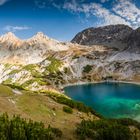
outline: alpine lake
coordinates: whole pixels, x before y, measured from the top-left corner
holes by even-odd
[[[103,83],[91,84],[79,85],[69,86],[64,88],[64,90],[67,96],[71,97],[74,100],[82,102],[86,105],[90,106],[91,107],[97,112],[101,114],[103,116],[107,118],[130,118],[135,120],[140,121],[140,85],[125,83],[117,83],[109,82],[105,82]]]

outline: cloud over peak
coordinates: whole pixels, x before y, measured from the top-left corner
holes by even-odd
[[[92,16],[93,16],[99,19],[99,23],[101,24],[97,26],[113,24],[125,24],[130,26],[134,28],[136,28],[140,26],[140,10],[135,4],[133,1],[134,0],[116,0],[112,1],[112,5],[111,8],[106,8],[104,4],[105,3],[111,1],[109,0],[100,0],[100,2],[99,3],[93,2],[88,2],[88,3],[84,0],[81,2],[80,0],[80,2],[76,0],[72,0],[70,1],[64,1],[63,5],[61,5],[61,9],[64,9],[69,11],[75,14],[79,14],[82,13],[86,16],[85,17],[87,21],[89,17],[92,18]],[[60,9],[60,4],[59,7]]]
[[[140,25],[140,10],[135,4],[134,2],[133,4],[131,0],[118,0],[117,4],[114,5],[113,10],[115,13],[124,19],[128,22],[130,22],[132,27],[139,27]]]

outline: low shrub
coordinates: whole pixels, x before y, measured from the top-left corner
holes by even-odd
[[[53,140],[57,138],[55,137],[60,137],[62,136],[62,132],[59,129],[48,126],[48,128],[45,128],[44,124],[40,122],[34,122],[31,120],[28,121],[24,119],[19,117],[20,116],[14,116],[12,117],[14,118],[10,119],[7,114],[2,114],[4,115],[0,116],[0,140]]]
[[[83,72],[88,73],[91,71],[93,66],[92,65],[88,65],[84,67]]]
[[[63,111],[67,113],[72,114],[73,112],[72,108],[65,106],[63,107]]]
[[[55,94],[49,94],[49,96],[57,102],[63,104],[64,104],[70,107],[70,108],[74,108],[78,110],[79,111],[86,113],[90,113],[95,115],[101,118],[103,117],[96,112],[90,107],[87,106],[80,102],[75,101],[65,97],[66,96],[59,96]]]
[[[121,123],[112,121],[110,120],[102,120],[90,121],[92,120],[87,121],[83,120],[80,124],[78,124],[76,131],[76,133],[78,137],[80,140],[84,140],[88,138],[88,139],[101,140],[128,140],[132,139],[132,134],[128,126],[122,125]]]
[[[129,118],[123,118],[119,119],[112,119],[110,120],[121,124],[127,126],[134,126],[140,130],[140,122],[138,122]]]

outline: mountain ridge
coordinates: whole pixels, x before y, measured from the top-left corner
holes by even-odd
[[[64,51],[69,49],[70,43],[69,45],[65,44],[53,39],[48,37],[39,31],[37,34],[30,38],[26,40],[22,40],[15,36],[13,33],[10,32],[6,34],[1,36],[0,39],[0,58],[1,62],[7,62],[13,61],[13,63],[22,63],[22,62],[26,64],[27,63],[37,63],[45,59],[45,55],[47,51]],[[13,60],[11,59],[14,58]]]
[[[140,81],[140,72],[139,74],[140,69],[139,64],[140,66],[140,56],[138,51],[137,53],[137,45],[131,48],[124,47],[120,49],[112,46],[111,41],[120,41],[119,45],[113,42],[113,45],[118,45],[119,48],[124,43],[130,43],[127,41],[133,42],[127,37],[129,32],[131,35],[132,29],[124,25],[120,25],[116,30],[116,25],[112,25],[107,27],[101,27],[100,30],[103,34],[98,33],[98,28],[96,32],[98,41],[103,41],[103,43],[96,45],[81,45],[76,43],[68,42],[60,42],[56,40],[52,39],[40,32],[35,35],[31,38],[25,41],[21,42],[12,34],[10,33],[7,35],[14,39],[13,44],[8,43],[7,36],[6,34],[4,43],[0,41],[0,57],[1,65],[0,70],[2,75],[5,73],[5,76],[0,76],[1,83],[9,79],[10,83],[15,83],[15,80],[19,85],[23,84],[18,81],[17,73],[12,74],[13,69],[17,71],[20,67],[21,71],[18,76],[21,77],[22,81],[26,81],[28,79],[33,78],[32,73],[28,70],[24,71],[23,66],[34,65],[38,67],[37,72],[46,77],[49,83],[55,87],[62,87],[66,84],[76,83],[83,82],[88,82],[101,81],[110,77],[113,79],[120,81]],[[104,44],[104,40],[109,40],[110,46]],[[8,71],[4,69],[6,69],[7,64],[12,65],[12,68],[8,68]],[[12,46],[16,44],[16,40],[20,42],[18,46],[14,47]],[[28,74],[27,79],[22,77],[24,74]],[[131,38],[139,35],[139,28],[138,30],[138,35],[135,33]],[[110,27],[112,28],[111,33],[110,32]],[[103,32],[104,28],[107,29]],[[102,38],[99,37],[102,36]]]
[[[135,30],[130,27],[126,25],[120,24],[116,25],[111,25],[95,28],[88,28],[78,33],[71,41],[73,43],[78,43],[78,44],[91,46],[92,45],[105,45],[109,47],[113,47],[118,49],[122,51],[123,50],[127,50],[131,52],[136,52],[140,53],[139,45],[139,41],[138,37],[140,36],[140,28],[136,29]],[[138,45],[136,46],[135,42],[138,42]],[[133,49],[133,46],[135,46],[135,49]],[[130,42],[131,39],[131,44]],[[133,45],[132,43],[133,41]]]

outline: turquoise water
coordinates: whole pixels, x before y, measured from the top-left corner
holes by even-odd
[[[100,83],[98,84],[93,84],[83,85],[71,86],[67,87],[64,89],[67,95],[73,99],[79,101],[80,101],[91,107],[99,113],[108,118],[131,118],[140,121],[140,86],[138,85],[133,84],[115,83]]]

